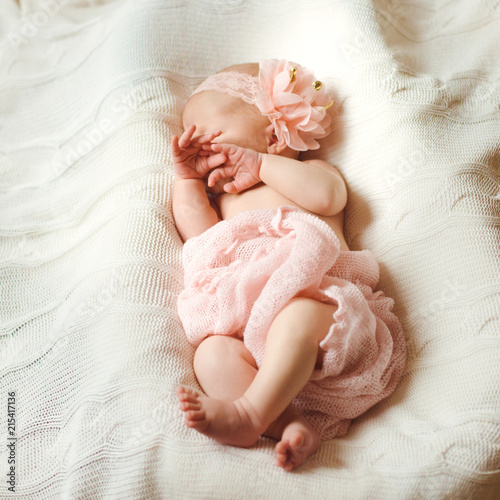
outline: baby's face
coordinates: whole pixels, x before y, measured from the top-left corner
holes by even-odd
[[[247,104],[234,97],[214,91],[206,91],[194,95],[187,101],[183,114],[183,124],[184,130],[194,124],[196,128],[195,136],[201,135],[205,133],[220,130],[222,134],[212,142],[233,144],[263,153],[267,152],[267,138],[265,128],[270,122],[266,117],[256,115],[248,112]]]

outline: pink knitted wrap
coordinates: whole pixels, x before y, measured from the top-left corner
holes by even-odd
[[[246,211],[228,220],[220,222],[199,236],[188,240],[183,249],[185,288],[179,296],[178,311],[189,340],[196,346],[210,334],[231,335],[241,337],[259,366],[263,358],[267,331],[276,314],[294,297],[303,296],[338,305],[329,331],[319,346],[326,351],[321,366],[314,371],[310,380],[292,403],[326,439],[345,434],[351,420],[393,392],[403,372],[405,361],[405,340],[400,323],[392,311],[394,301],[381,291],[373,292],[379,280],[378,264],[370,251],[341,251],[337,237],[330,227],[316,216],[306,213],[295,207],[282,207],[276,210],[264,209]]]

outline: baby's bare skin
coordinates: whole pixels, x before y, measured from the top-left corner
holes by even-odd
[[[343,210],[336,215],[328,216],[323,216],[307,211],[269,186],[261,183],[239,194],[222,193],[218,195],[215,200],[220,212],[222,219],[228,219],[238,214],[243,211],[258,208],[270,208],[275,209],[285,205],[297,206],[306,212],[312,213],[329,225],[338,237],[340,244],[340,249],[348,252],[349,248],[345,240],[343,232],[344,214]]]
[[[343,233],[343,211],[347,196],[345,185],[338,170],[322,160],[298,161],[296,153],[277,141],[267,117],[252,115],[249,120],[249,106],[230,96],[208,91],[191,96],[183,113],[184,134],[179,138],[174,136],[172,146],[176,175],[173,209],[177,228],[184,241],[205,231],[222,219],[228,219],[246,210],[292,205],[317,216],[328,224],[336,233],[342,250],[348,250]],[[279,440],[275,450],[276,464],[288,471],[302,464],[320,446],[320,435],[289,404],[309,379],[314,369],[321,360],[319,344],[330,328],[337,307],[305,298],[297,298],[288,303],[276,316],[267,335],[264,359],[259,369],[241,340],[235,337],[209,336],[197,348],[194,365],[196,375],[205,395],[191,388],[178,387],[177,395],[188,426],[222,443],[245,447],[252,446],[262,434]],[[210,203],[205,192],[207,184],[216,197]]]

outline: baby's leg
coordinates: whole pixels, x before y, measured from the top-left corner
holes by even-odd
[[[201,396],[187,389],[179,388],[179,400],[184,402],[188,425],[224,443],[250,447],[266,429],[273,429],[273,424],[308,380],[314,368],[318,356],[319,344],[326,334],[332,322],[332,317],[337,307],[304,298],[293,300],[281,310],[274,320],[268,334],[263,362],[261,367],[242,396],[233,401]],[[292,462],[292,466],[297,465],[317,449],[319,442],[302,444],[301,439],[289,439],[286,443],[284,432],[281,449],[277,449],[277,454]],[[247,374],[239,377],[246,380],[231,396],[232,397],[246,385],[254,373],[249,370]]]
[[[196,352],[194,360],[194,367],[197,378],[206,395],[212,398],[231,402],[241,397],[250,385],[257,374],[257,366],[253,357],[242,341],[236,338],[228,336],[216,335],[207,338],[201,343]],[[314,430],[310,425],[290,404],[277,419],[264,431],[264,435],[280,441],[277,447],[277,465],[287,469],[291,468],[289,443],[315,442],[319,447],[319,438]],[[187,400],[191,399],[190,390],[180,389],[181,398]],[[180,407],[188,411],[192,406],[183,402]],[[189,422],[191,415],[187,412],[185,421]],[[194,397],[199,400],[199,395]]]
[[[196,351],[193,364],[197,379],[207,396],[211,398],[231,402],[241,397],[251,384],[258,371],[257,365],[252,355],[241,339],[229,336],[216,335],[207,338],[199,345]],[[293,422],[304,422],[305,426],[309,427],[301,416],[289,406],[263,433],[267,436],[281,441],[284,429]],[[186,421],[188,426],[198,427],[199,420],[194,420],[195,415],[189,411],[194,407],[189,403],[193,396],[197,403],[201,395],[194,395],[194,391],[184,388],[179,388],[179,398],[181,402],[181,409],[186,411]]]
[[[254,358],[240,339],[233,337],[221,335],[215,335],[205,339],[198,347],[193,362],[195,374],[199,383],[207,395],[213,398],[228,401],[233,401],[240,398],[253,381],[257,372],[257,366]]]
[[[231,403],[240,398],[252,382],[257,372],[257,366],[254,359],[241,340],[233,337],[219,335],[215,335],[205,339],[198,347],[194,359],[194,369],[198,380],[206,395],[200,394],[196,391],[188,388],[179,387],[177,393],[181,408],[185,413],[186,425],[223,442],[227,442],[224,438],[231,428],[240,429],[241,419]],[[254,437],[249,438],[248,432],[241,430],[235,441],[227,444],[234,444],[240,446],[251,446],[255,441]],[[215,433],[217,429],[221,429],[221,435]]]
[[[267,336],[263,361],[252,383],[242,397],[244,404],[248,404],[267,425],[277,418],[308,381],[315,367],[320,350],[319,345],[328,332],[333,320],[333,315],[337,309],[336,305],[325,304],[309,298],[296,298],[289,302],[277,315],[273,321]]]

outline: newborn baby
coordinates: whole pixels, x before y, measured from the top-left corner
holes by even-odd
[[[319,448],[321,440],[346,434],[350,421],[393,392],[404,370],[405,342],[400,323],[392,311],[394,301],[375,289],[379,278],[378,264],[369,250],[350,251],[343,236],[343,214],[348,192],[339,170],[320,159],[298,161],[299,152],[320,147],[316,140],[329,134],[331,99],[311,72],[298,64],[274,59],[255,64],[235,65],[207,78],[190,97],[182,114],[184,133],[171,139],[175,177],[173,211],[176,226],[183,241],[184,289],[179,296],[178,311],[189,341],[197,347],[194,359],[195,374],[204,393],[181,385],[176,392],[188,426],[224,444],[251,447],[261,435],[276,439],[276,464],[288,471],[296,467]]]

